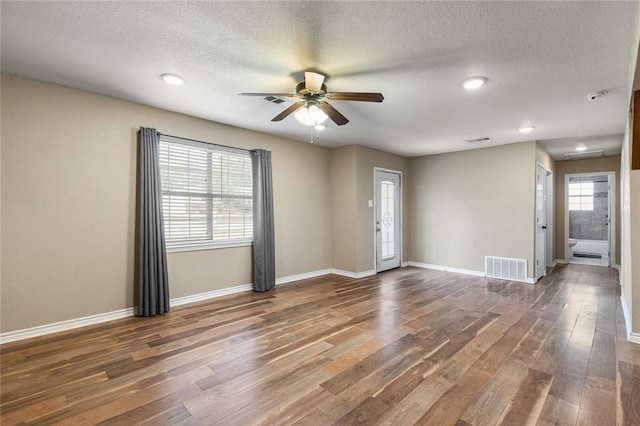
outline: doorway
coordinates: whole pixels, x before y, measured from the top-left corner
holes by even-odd
[[[614,254],[615,240],[614,204],[614,172],[572,174],[566,176],[565,242],[567,263],[582,264],[596,266],[611,267]]]
[[[374,170],[375,194],[375,243],[376,273],[399,267],[401,266],[401,173],[396,171],[376,168]]]

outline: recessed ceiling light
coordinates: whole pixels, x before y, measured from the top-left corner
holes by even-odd
[[[580,152],[585,151],[588,149],[586,146],[579,146],[575,148],[575,150]]]
[[[174,74],[166,73],[160,75],[164,82],[174,85],[179,85],[184,83],[184,79],[178,75]]]
[[[527,126],[517,129],[522,133],[528,133],[533,131],[535,127],[533,126]]]
[[[467,79],[463,81],[462,85],[465,89],[469,89],[470,90],[478,88],[482,86],[487,82],[487,78],[483,77],[473,77]]]

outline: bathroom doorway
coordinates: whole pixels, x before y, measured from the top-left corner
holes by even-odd
[[[603,172],[601,173],[576,174],[567,175],[565,191],[566,197],[565,224],[566,258],[569,263],[608,267],[612,265],[614,241],[614,210],[614,172]]]

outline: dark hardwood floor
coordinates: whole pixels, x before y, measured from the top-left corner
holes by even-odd
[[[640,425],[640,346],[627,342],[619,297],[618,275],[614,269],[572,265],[558,267],[535,286],[414,268],[403,268],[363,279],[353,280],[331,275],[284,285],[267,294],[245,293],[173,309],[169,315],[155,318],[131,318],[1,346],[1,424],[132,424],[327,425],[331,424],[434,425]]]

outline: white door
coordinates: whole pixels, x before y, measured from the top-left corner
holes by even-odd
[[[401,198],[400,189],[400,174],[393,172],[375,169],[375,199],[376,241],[376,271],[379,272],[394,268],[400,267],[401,261],[401,225],[400,202]]]
[[[546,275],[546,216],[547,207],[546,202],[546,169],[538,163],[536,171],[536,221],[535,244],[535,281]]]

